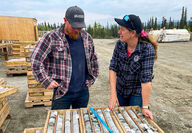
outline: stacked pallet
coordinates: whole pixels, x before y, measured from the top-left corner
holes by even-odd
[[[24,131],[24,133],[43,133],[43,127],[39,128],[26,128]]]
[[[12,76],[14,74],[26,74],[27,72],[27,70],[25,58],[22,58],[18,59],[11,59],[7,61],[6,62],[6,72],[7,76]]]
[[[0,86],[0,128],[7,117],[8,119],[10,116],[10,109],[8,105],[8,96],[17,92],[18,90],[19,89],[11,86],[1,85]]]
[[[20,45],[22,44],[13,44],[12,47],[12,53],[14,58],[24,58],[25,57],[24,52],[24,48],[26,45],[27,44]]]
[[[25,107],[33,107],[35,105],[40,105],[49,106],[51,105],[51,101],[53,93],[53,90],[48,90],[43,87],[42,86],[39,82],[36,81],[34,77],[31,69],[30,57],[32,50],[33,52],[34,46],[35,45],[29,45],[25,47],[25,55],[27,66],[27,75],[28,89],[27,96],[25,102]]]
[[[13,57],[17,59],[18,58],[25,58],[25,47],[27,46],[34,45],[38,42],[34,41],[14,41],[16,42],[13,41],[12,47],[12,51]]]
[[[58,132],[59,133],[91,133],[104,133],[108,132],[119,133],[128,133],[126,132],[135,133],[164,133],[162,129],[154,122],[148,118],[144,117],[141,112],[141,109],[137,106],[130,106],[128,107],[120,107],[116,108],[112,111],[107,108],[95,108],[91,110],[87,108],[76,109],[60,110],[50,110],[48,113],[44,129],[44,133]],[[102,121],[98,119],[97,115],[102,119]],[[94,110],[97,114],[95,115]],[[104,122],[106,124],[101,124]]]
[[[7,69],[6,72],[7,76],[12,76],[14,74],[26,74],[27,72],[27,65],[25,59],[25,53],[24,48],[28,45],[34,45],[38,42],[25,41],[21,42],[20,41],[16,41],[14,42],[13,40],[12,45],[12,51],[13,59],[6,61],[6,65]]]

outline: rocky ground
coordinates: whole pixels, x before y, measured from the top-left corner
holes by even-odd
[[[154,71],[155,73],[155,77],[152,84],[152,90],[150,100],[151,111],[153,112],[154,116],[154,120],[165,132],[170,133],[192,133],[192,42],[181,42],[179,43],[160,43],[158,51],[158,59],[155,63]],[[0,72],[0,77],[2,77],[6,80],[8,85],[18,86],[19,90],[16,94],[9,96],[9,105],[11,109],[11,117],[10,121],[3,125],[4,131],[6,133],[22,133],[25,128],[43,127],[45,122],[48,110],[50,110],[50,107],[39,106],[31,108],[25,108],[24,104],[27,92],[27,79],[26,75],[20,76],[7,77],[5,73],[6,68],[5,65],[5,61],[1,55]],[[113,51],[113,49],[117,40],[113,39],[95,39],[94,41],[99,60],[100,68],[100,74],[97,80],[94,85],[90,89],[90,97],[89,106],[94,107],[105,107],[108,105],[109,93],[110,95],[109,84],[108,67]]]

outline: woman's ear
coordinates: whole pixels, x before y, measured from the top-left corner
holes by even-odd
[[[132,37],[138,36],[137,35],[137,34],[135,30],[133,30],[131,31]]]

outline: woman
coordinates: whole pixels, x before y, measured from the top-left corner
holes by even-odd
[[[153,119],[153,116],[149,109],[148,103],[150,95],[151,84],[153,77],[153,69],[154,61],[157,57],[157,43],[154,41],[152,41],[144,30],[143,30],[141,21],[139,17],[135,15],[124,15],[123,19],[119,19],[115,18],[115,21],[120,25],[120,29],[118,33],[120,36],[120,40],[118,40],[116,45],[114,51],[110,64],[109,70],[110,86],[111,91],[109,103],[109,108],[112,109],[114,108],[115,104],[122,106],[140,106],[142,109],[142,113],[147,117]]]

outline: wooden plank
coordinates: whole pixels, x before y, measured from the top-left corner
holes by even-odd
[[[41,131],[41,133],[43,133],[44,127],[40,127],[38,128],[25,128],[23,133],[36,133],[37,130]],[[40,133],[39,131],[38,133]]]
[[[1,88],[0,91],[0,98],[2,98],[8,96],[17,92],[18,90],[18,88],[11,86],[1,85],[0,88]]]
[[[22,58],[18,59],[13,59],[6,61],[6,67],[19,66],[27,66],[25,59],[26,58]]]
[[[0,101],[1,99],[0,104],[0,115],[2,112],[3,108],[7,105],[8,107],[8,97],[3,97],[5,98],[1,98]]]
[[[11,116],[9,115],[10,113],[10,109],[8,105],[4,110],[2,114],[0,116],[0,127],[1,127],[3,123],[8,116]]]

